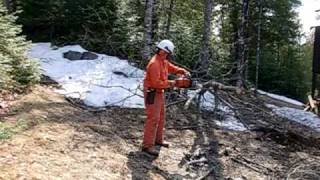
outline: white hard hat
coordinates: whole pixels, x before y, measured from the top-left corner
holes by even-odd
[[[174,47],[174,44],[169,40],[163,40],[159,43],[158,43],[157,47],[160,49],[161,49],[167,52],[167,53],[171,53],[169,54],[173,53],[175,45]]]

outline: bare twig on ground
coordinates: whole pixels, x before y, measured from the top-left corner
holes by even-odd
[[[245,166],[246,167],[253,170],[253,171],[257,172],[261,174],[265,174],[268,175],[268,173],[267,173],[261,169],[253,166],[240,160],[236,158],[230,158],[235,162]]]
[[[209,161],[206,159],[198,159],[196,160],[190,161],[186,164],[189,165],[191,165],[199,163],[204,163]]]
[[[107,86],[103,85],[93,84],[93,85],[104,88],[120,88],[125,90],[131,93],[133,94],[131,95],[135,95],[140,97],[143,98],[143,96],[137,93],[138,89],[139,91],[140,89],[138,85],[137,88],[133,89],[129,89],[122,86]]]
[[[185,99],[177,101],[167,104],[166,107],[167,108],[171,106],[176,105],[181,103],[185,103],[187,100],[188,99]]]
[[[169,127],[167,128],[168,130],[172,129],[179,130],[190,130],[197,129],[198,125],[193,125],[195,126],[188,126],[176,127],[178,126],[173,127]]]
[[[209,171],[208,171],[202,176],[196,179],[198,180],[202,180],[206,178],[212,173],[213,173],[215,169],[214,168],[213,166]]]

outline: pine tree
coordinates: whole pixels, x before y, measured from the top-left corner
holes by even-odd
[[[27,58],[27,53],[30,43],[26,41],[25,37],[19,35],[21,32],[21,27],[15,24],[16,16],[9,14],[0,1],[0,75],[0,89],[10,89],[17,88],[19,89],[24,88],[38,81],[39,80],[37,66],[35,62]]]

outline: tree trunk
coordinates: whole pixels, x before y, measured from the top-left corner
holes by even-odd
[[[152,42],[157,41],[159,41],[159,35],[158,37],[156,36],[160,33],[156,32],[159,30],[159,16],[161,16],[157,10],[158,8],[159,10],[159,5],[160,3],[159,2],[161,1],[157,0],[152,0],[154,1],[153,4],[153,9],[152,13],[153,11],[152,18],[152,34],[151,38]]]
[[[170,4],[168,12],[168,16],[166,26],[165,37],[166,37],[168,38],[170,31],[171,24],[172,14],[174,6],[175,0],[170,0]]]
[[[144,46],[142,52],[142,57],[143,61],[147,61],[151,56],[152,37],[153,33],[153,24],[152,24],[154,9],[154,1],[156,0],[146,0],[145,8],[144,27]]]
[[[261,25],[262,9],[262,3],[261,1],[263,0],[258,0],[259,15],[258,19],[257,34],[257,42],[256,59],[256,70],[255,85],[257,91],[258,88],[259,73],[260,59],[260,49],[261,33]]]
[[[242,15],[240,28],[239,37],[239,60],[237,66],[237,87],[242,88],[245,86],[246,80],[245,76],[246,74],[247,58],[246,60],[247,46],[247,40],[246,36],[247,32],[248,16],[249,10],[249,0],[243,0],[242,7]]]
[[[204,8],[204,24],[202,40],[202,47],[200,53],[200,58],[197,69],[201,72],[208,72],[209,66],[210,41],[211,35],[211,26],[213,7],[213,0],[203,0],[205,1]]]
[[[231,71],[232,76],[230,80],[230,83],[235,85],[236,84],[237,66],[236,66],[239,60],[239,40],[238,42],[239,36],[239,9],[237,5],[237,1],[236,0],[232,0],[232,1],[228,3],[228,8],[231,9],[229,17],[230,19],[230,21],[232,32],[230,40],[230,59],[232,64]]]

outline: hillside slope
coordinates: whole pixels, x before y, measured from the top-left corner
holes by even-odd
[[[10,116],[1,118],[1,125],[14,126],[23,124],[23,128],[15,131],[10,139],[0,140],[0,179],[137,179],[194,179],[204,177],[208,179],[264,179],[273,178],[277,179],[303,177],[303,179],[313,179],[319,177],[320,150],[307,144],[296,142],[273,132],[253,131],[232,131],[220,128],[213,120],[217,118],[211,114],[204,114],[200,119],[192,110],[184,111],[180,106],[172,106],[167,110],[166,140],[172,143],[170,149],[160,148],[160,156],[156,159],[140,151],[142,137],[143,123],[145,118],[143,109],[109,108],[99,113],[92,112],[74,106],[64,99],[64,97],[54,92],[54,88],[47,86],[38,86],[30,93],[13,102]],[[205,123],[199,128],[200,121]]]

